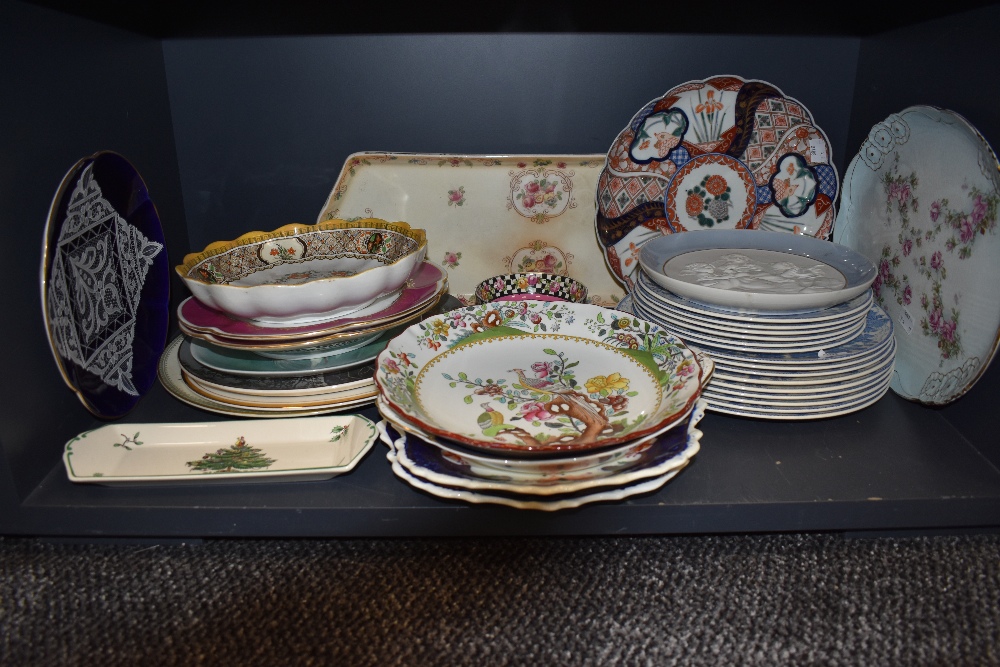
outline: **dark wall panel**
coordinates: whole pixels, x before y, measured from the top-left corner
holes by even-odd
[[[15,0],[0,0],[0,90],[4,90],[0,113],[0,209],[8,240],[4,274],[6,281],[0,292],[0,311],[3,315],[3,381],[0,385],[0,443],[20,494],[33,487],[60,457],[67,436],[93,424],[93,419],[62,381],[49,349],[43,322],[39,281],[43,233],[51,200],[66,172],[81,158],[100,150],[114,150],[127,157],[144,177],[167,231],[167,249],[172,257],[186,249],[187,244],[160,42]]]
[[[860,39],[726,36],[547,34],[348,36],[164,41],[164,51],[192,249],[252,230],[268,230],[290,222],[314,222],[348,154],[362,150],[458,153],[603,153],[641,106],[682,82],[722,74],[767,80],[807,106],[830,138],[837,166],[843,161]]]

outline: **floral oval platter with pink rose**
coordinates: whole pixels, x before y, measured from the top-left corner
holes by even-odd
[[[1000,180],[996,155],[984,138],[968,121],[955,112],[928,106],[912,106],[874,125],[846,172],[840,213],[835,226],[834,240],[868,256],[879,268],[872,286],[876,301],[893,320],[898,349],[891,390],[907,399],[930,405],[943,405],[962,397],[980,378],[995,355],[1000,337],[1000,293],[996,286],[1000,261],[1000,231],[997,226]]]
[[[693,230],[732,229],[762,229],[829,238],[839,184],[837,171],[831,161],[831,144],[806,107],[770,83],[724,75],[679,84],[641,108],[612,143],[596,189],[596,232],[612,273],[631,291],[638,268],[637,253],[644,242],[662,235]]]
[[[621,287],[606,265],[600,247],[594,241],[593,226],[596,182],[605,161],[605,154],[521,155],[487,155],[379,152],[360,152],[348,156],[316,221],[373,217],[406,221],[427,231],[427,258],[442,265],[450,274],[449,292],[468,306],[475,303],[475,287],[490,276],[530,272],[556,274],[577,280],[589,289],[589,302],[612,307],[624,295]]]
[[[689,413],[700,394],[703,371],[694,352],[679,339],[655,324],[593,305],[564,302],[523,301],[485,304],[457,309],[413,325],[391,341],[378,357],[375,378],[380,394],[399,416],[427,432],[482,450],[521,456],[550,455],[594,450],[669,430]]]

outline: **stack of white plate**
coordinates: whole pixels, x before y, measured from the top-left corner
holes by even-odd
[[[696,427],[705,407],[699,396],[713,369],[712,362],[657,325],[593,305],[564,302],[520,301],[487,303],[453,310],[414,324],[392,340],[376,361],[377,407],[386,421],[379,425],[394,473],[413,486],[439,497],[528,509],[555,510],[606,500],[616,500],[660,488],[685,467],[699,449],[701,433]]]
[[[712,232],[666,236],[645,245],[640,252],[641,267],[634,291],[621,301],[617,309],[659,324],[714,359],[716,372],[702,393],[710,410],[735,415],[781,420],[799,420],[838,416],[869,406],[885,394],[892,376],[896,349],[891,320],[874,302],[869,286],[874,276],[874,265],[843,247],[821,240],[756,231]],[[816,288],[808,291],[796,289],[783,278]]]

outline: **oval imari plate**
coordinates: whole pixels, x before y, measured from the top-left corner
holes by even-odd
[[[831,156],[830,142],[803,105],[767,82],[727,75],[681,84],[644,106],[614,140],[598,181],[596,196],[596,232],[610,270],[630,290],[634,287],[638,249],[647,241],[661,235],[697,229],[763,229],[830,238],[839,181]]]
[[[129,412],[156,381],[158,360],[165,347],[169,316],[169,265],[159,218],[142,178],[125,158],[114,152],[101,152],[78,161],[65,176],[53,200],[46,225],[41,272],[43,314],[53,355],[64,378],[90,412],[101,418],[118,418]]]
[[[996,286],[1000,261],[1000,232],[997,228],[1000,181],[997,159],[992,149],[971,124],[955,112],[917,105],[894,114],[874,126],[847,170],[841,208],[833,239],[866,255],[879,267],[873,286],[876,301],[893,320],[898,349],[891,390],[907,399],[930,405],[944,405],[964,395],[979,379],[995,355],[1000,337],[1000,293]]]
[[[702,371],[694,352],[660,326],[597,306],[557,302],[522,301],[510,303],[491,303],[458,309],[411,326],[393,340],[377,359],[376,382],[384,399],[404,419],[429,432],[483,450],[526,456],[589,451],[668,430],[687,414],[699,396]]]

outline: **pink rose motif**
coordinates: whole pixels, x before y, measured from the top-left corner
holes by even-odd
[[[530,195],[525,195],[522,200],[523,203],[526,208],[531,208],[537,203],[535,198]]]
[[[942,255],[940,251],[936,251],[932,254],[931,261],[931,267],[936,270],[940,270],[942,263]]]
[[[540,323],[541,323],[542,319],[541,316],[536,313],[534,313],[529,318],[532,323],[536,325]]]
[[[524,404],[521,407],[522,416],[527,420],[532,421],[543,421],[552,417],[553,415],[545,409],[544,405],[539,402],[535,401]]]
[[[554,268],[556,263],[555,257],[551,254],[547,254],[541,261],[543,266],[548,270]]]
[[[935,332],[940,332],[943,320],[940,308],[937,308],[929,313],[929,325],[931,330]]]
[[[880,274],[875,276],[875,278],[872,284],[872,289],[875,296],[878,297],[880,296],[880,290],[882,283],[882,278]]]
[[[494,284],[494,288],[498,291],[502,291],[504,287],[504,282],[503,278],[497,277],[495,280]]]
[[[528,285],[532,287],[533,287],[537,284],[539,279],[538,276],[534,275],[530,275],[528,276],[527,277]]]
[[[886,281],[890,277],[890,273],[889,264],[888,260],[883,259],[880,263],[879,268],[879,277]]]
[[[987,204],[983,200],[981,195],[977,195],[970,217],[971,217],[973,224],[978,225],[985,217],[987,213]]]
[[[561,169],[563,169],[567,167],[567,163],[565,162],[558,162],[556,166]]]
[[[956,326],[956,322],[949,320],[945,321],[942,321],[940,325],[940,333],[943,339],[949,342],[954,342]]]
[[[451,190],[453,191],[449,191],[449,200],[456,202],[463,198],[462,192],[455,190]]]
[[[528,165],[524,162],[518,162],[517,164],[518,168],[523,168],[527,166]]]
[[[974,238],[975,230],[971,216],[970,217],[966,217],[962,220],[960,228],[960,238],[963,243],[969,243]]]
[[[386,371],[392,374],[399,374],[400,370],[395,360],[390,359],[384,362],[383,367]]]
[[[904,205],[910,198],[911,192],[909,185],[904,184],[899,187],[897,195],[900,205]]]
[[[548,285],[548,291],[554,294],[562,288],[562,284],[558,281],[554,281]]]
[[[928,306],[928,302],[929,304],[928,298],[926,294],[921,295],[921,307],[925,310]]]
[[[904,257],[909,256],[912,250],[913,243],[911,239],[906,239],[902,246],[902,252]]]
[[[900,188],[899,184],[892,182],[894,183],[890,183],[888,196],[890,201],[895,199],[899,199],[899,192]]]
[[[930,216],[931,220],[936,222],[940,215],[941,211],[941,205],[939,201],[936,201],[931,204],[930,209]]]
[[[537,181],[532,181],[525,186],[525,192],[532,194],[536,193],[541,189]]]
[[[445,263],[451,265],[455,264],[460,260],[457,254],[453,252],[445,252]]]
[[[911,288],[908,284],[904,290],[902,298],[904,304],[908,306],[911,302],[912,296],[912,292]]]

